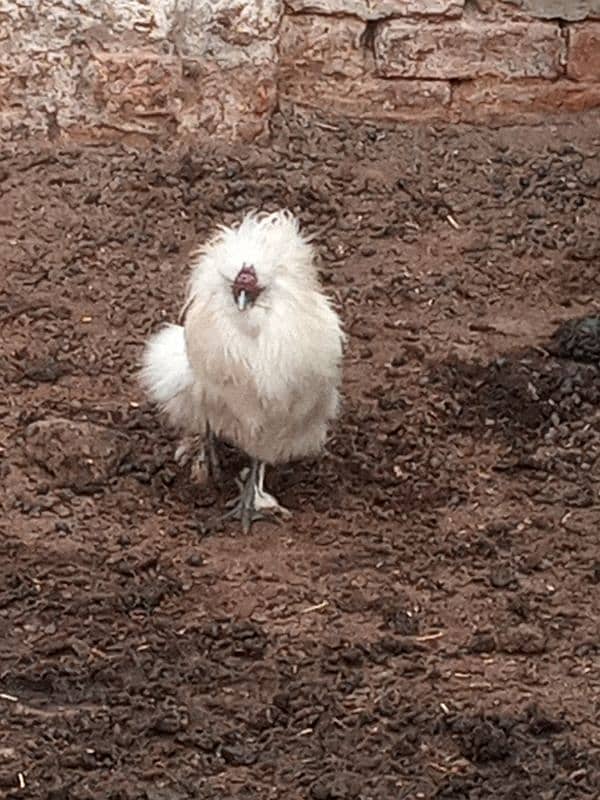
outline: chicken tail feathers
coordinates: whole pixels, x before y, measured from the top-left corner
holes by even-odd
[[[193,400],[192,396],[193,374],[187,357],[184,333],[184,328],[179,325],[168,325],[150,337],[143,353],[140,380],[142,386],[152,401],[156,403],[174,426],[183,429],[190,429],[193,425]]]

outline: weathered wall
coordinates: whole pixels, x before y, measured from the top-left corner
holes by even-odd
[[[581,110],[600,106],[600,0],[286,0],[0,0],[0,139],[40,134],[49,137],[102,137],[217,136],[250,140],[265,132],[275,107],[301,106],[370,119],[478,119],[543,111]]]
[[[277,41],[282,8],[281,0],[211,0],[0,0],[0,107],[2,136],[44,132],[52,137],[62,134],[108,136],[136,133],[145,136],[203,131],[210,135],[252,138],[261,132],[276,102]]]

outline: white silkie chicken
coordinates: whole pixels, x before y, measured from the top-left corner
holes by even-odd
[[[215,436],[229,442],[251,457],[251,467],[242,472],[239,497],[225,516],[240,519],[245,533],[254,521],[270,514],[288,513],[264,488],[264,467],[318,454],[324,445],[328,425],[338,411],[343,337],[340,321],[320,287],[311,243],[300,233],[298,222],[289,211],[280,211],[268,215],[251,213],[236,227],[223,227],[194,256],[193,270],[182,316],[183,325],[168,325],[149,339],[144,352],[141,379],[145,389],[183,436],[175,458],[187,458],[191,441],[197,442],[196,468],[218,480],[218,467],[214,446]]]

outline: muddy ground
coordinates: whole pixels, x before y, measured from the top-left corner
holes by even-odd
[[[571,800],[600,797],[600,504],[600,377],[597,348],[568,348],[551,336],[559,323],[600,309],[600,129],[597,115],[496,130],[462,127],[383,127],[277,117],[270,148],[164,148],[21,146],[0,158],[0,381],[2,508],[0,559],[0,797],[58,800],[170,800],[227,798]],[[218,223],[234,221],[249,207],[275,208],[281,204],[298,211],[307,230],[318,231],[322,275],[349,332],[342,415],[321,461],[291,465],[269,475],[270,487],[295,514],[284,526],[258,525],[244,538],[235,524],[211,531],[206,525],[233,492],[239,456],[225,448],[225,491],[199,487],[173,461],[174,440],[135,385],[137,364],[145,335],[179,312],[190,250]]]

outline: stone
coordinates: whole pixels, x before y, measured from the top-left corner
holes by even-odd
[[[245,63],[265,63],[274,56],[274,51],[261,45],[268,41],[273,45],[276,39],[283,8],[283,0],[255,0],[250,3],[244,0],[170,0],[167,22],[169,33],[165,37],[175,45],[177,53],[186,57],[207,59],[223,66],[235,66]]]
[[[569,43],[567,69],[567,74],[572,78],[579,81],[600,81],[600,23],[587,23],[583,25],[574,25],[569,30]]]
[[[276,80],[277,62],[273,61],[266,66],[259,65],[241,66],[225,70],[216,70],[205,64],[196,64],[198,72],[198,102],[189,102],[180,116],[178,131],[185,136],[190,134],[194,137],[219,137],[224,140],[250,142],[268,135],[270,118],[277,105],[277,84]]]
[[[366,27],[359,19],[303,15],[296,17],[285,17],[281,26],[279,47],[280,57],[280,69],[288,73],[297,73],[299,79],[304,71],[318,74],[359,78],[374,68],[373,55],[361,44]]]
[[[442,16],[453,17],[460,16],[466,0],[287,0],[287,4],[294,12],[356,16],[363,20],[376,20],[390,17],[423,16]]]
[[[116,474],[119,465],[127,455],[130,448],[126,437],[111,429],[88,422],[70,420],[63,418],[54,418],[35,422],[29,425],[25,432],[25,451],[30,458],[52,476],[57,487],[68,487],[77,492],[93,490],[103,485]]]
[[[358,119],[377,121],[397,121],[417,119],[434,119],[444,115],[444,110],[450,102],[451,94],[449,81],[398,80],[390,81],[370,76],[356,79],[343,76],[332,76],[291,73],[283,71],[280,81],[280,106],[284,108],[289,105],[315,109]]]
[[[115,139],[124,136],[158,137],[197,132],[204,137],[218,135],[226,139],[255,138],[268,129],[268,120],[276,102],[277,40],[283,0],[212,0],[114,0],[110,3],[84,4],[54,0],[28,0],[27,4],[9,0],[0,0],[0,89],[4,103],[0,138],[12,139],[38,134],[54,139],[65,135]]]
[[[113,118],[116,126],[121,121],[123,125],[136,120],[148,130],[152,130],[152,122],[143,122],[157,117],[167,121],[176,118],[183,93],[183,79],[181,61],[173,56],[161,55],[149,50],[132,50],[128,52],[96,51],[82,70],[81,88],[96,99],[99,122],[103,120],[108,125]]]
[[[304,15],[284,18],[281,29],[279,86],[280,102],[309,108],[322,109],[348,116],[367,119],[406,119],[415,116],[431,116],[432,110],[450,103],[450,87],[447,81],[386,81],[374,75],[374,59],[371,51],[363,45],[364,23],[351,17],[339,18]]]
[[[600,83],[578,83],[570,80],[548,81],[543,80],[511,83],[490,79],[483,79],[456,86],[453,92],[453,109],[459,119],[466,121],[497,118],[500,122],[508,116],[520,118],[542,113],[579,112],[600,107]]]
[[[600,0],[505,0],[503,1],[518,7],[522,12],[534,17],[545,19],[558,19],[566,21],[579,21],[591,17],[600,17]]]
[[[561,74],[561,63],[566,57],[564,42],[558,25],[538,22],[529,23],[505,22],[500,24],[468,20],[452,21],[439,26],[428,23],[412,23],[393,20],[381,23],[375,35],[374,43],[378,75],[385,77],[411,77],[431,79],[466,79],[482,76],[494,76],[512,79],[521,78],[555,78]]]
[[[110,130],[159,137],[165,129],[183,136],[200,129],[206,134],[251,141],[265,131],[276,102],[276,86],[274,68],[265,69],[251,64],[222,69],[199,59],[178,60],[172,56],[161,56],[149,51],[131,51],[126,53],[100,53],[87,64],[85,72],[89,94],[96,100],[97,135],[101,136]]]

